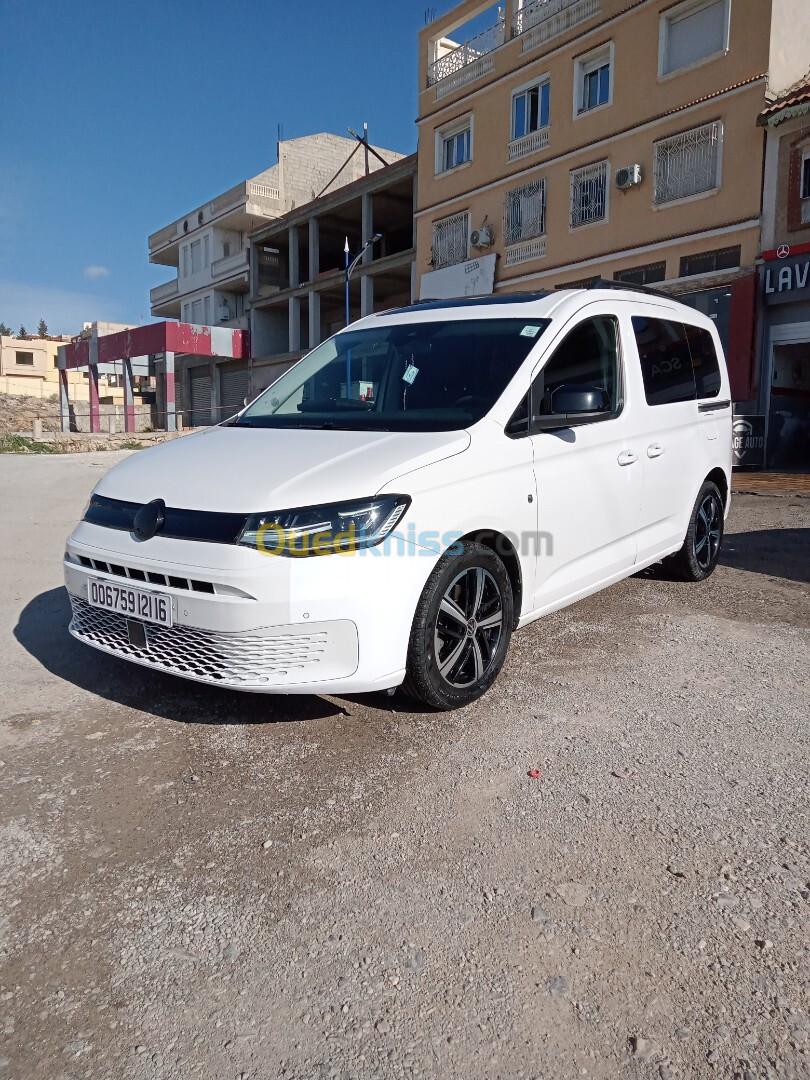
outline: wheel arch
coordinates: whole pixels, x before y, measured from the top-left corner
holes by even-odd
[[[504,534],[496,530],[479,529],[466,534],[460,538],[460,542],[470,541],[479,543],[491,549],[503,562],[511,583],[514,607],[514,623],[513,630],[517,625],[522,611],[523,589],[522,574],[519,556],[511,540]]]
[[[705,478],[703,483],[710,482],[714,483],[718,488],[722,496],[724,511],[728,508],[729,493],[730,489],[729,479],[724,470],[719,467],[715,467]]]

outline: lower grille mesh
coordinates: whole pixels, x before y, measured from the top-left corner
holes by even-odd
[[[181,625],[166,627],[145,623],[146,647],[130,644],[126,617],[91,606],[87,601],[70,594],[73,614],[70,631],[88,643],[125,658],[137,660],[170,673],[190,677],[224,686],[244,687],[268,685],[288,673],[312,668],[321,663],[328,647],[328,632],[320,631],[305,635],[283,634],[264,636],[257,634],[224,634]]]

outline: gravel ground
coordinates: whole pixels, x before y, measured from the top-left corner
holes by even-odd
[[[60,546],[96,480],[117,455],[0,459],[0,680],[0,953],[0,1076],[46,1080],[175,1078],[486,1078],[733,1078],[810,1077],[808,789],[807,785],[809,498],[738,496],[719,571],[700,586],[636,577],[520,632],[498,685],[481,703],[451,715],[416,714],[399,699],[244,697],[155,674],[91,651],[67,637]]]

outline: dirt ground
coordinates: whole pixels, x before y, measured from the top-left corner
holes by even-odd
[[[452,715],[417,713],[397,698],[248,697],[155,674],[90,650],[67,636],[68,603],[61,585],[61,546],[96,480],[117,455],[0,459],[0,1077],[64,1080],[396,1078],[562,1080],[577,1078],[802,1078],[810,1076],[808,725],[810,498],[771,495],[736,497],[720,569],[701,586],[635,577],[518,633],[503,675],[484,701]]]

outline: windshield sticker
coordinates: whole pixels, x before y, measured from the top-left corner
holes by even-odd
[[[418,368],[412,364],[409,364],[402,376],[403,381],[411,385],[414,381],[419,372]]]
[[[527,325],[520,331],[520,336],[530,337],[533,338],[537,336],[541,328],[539,325]]]

